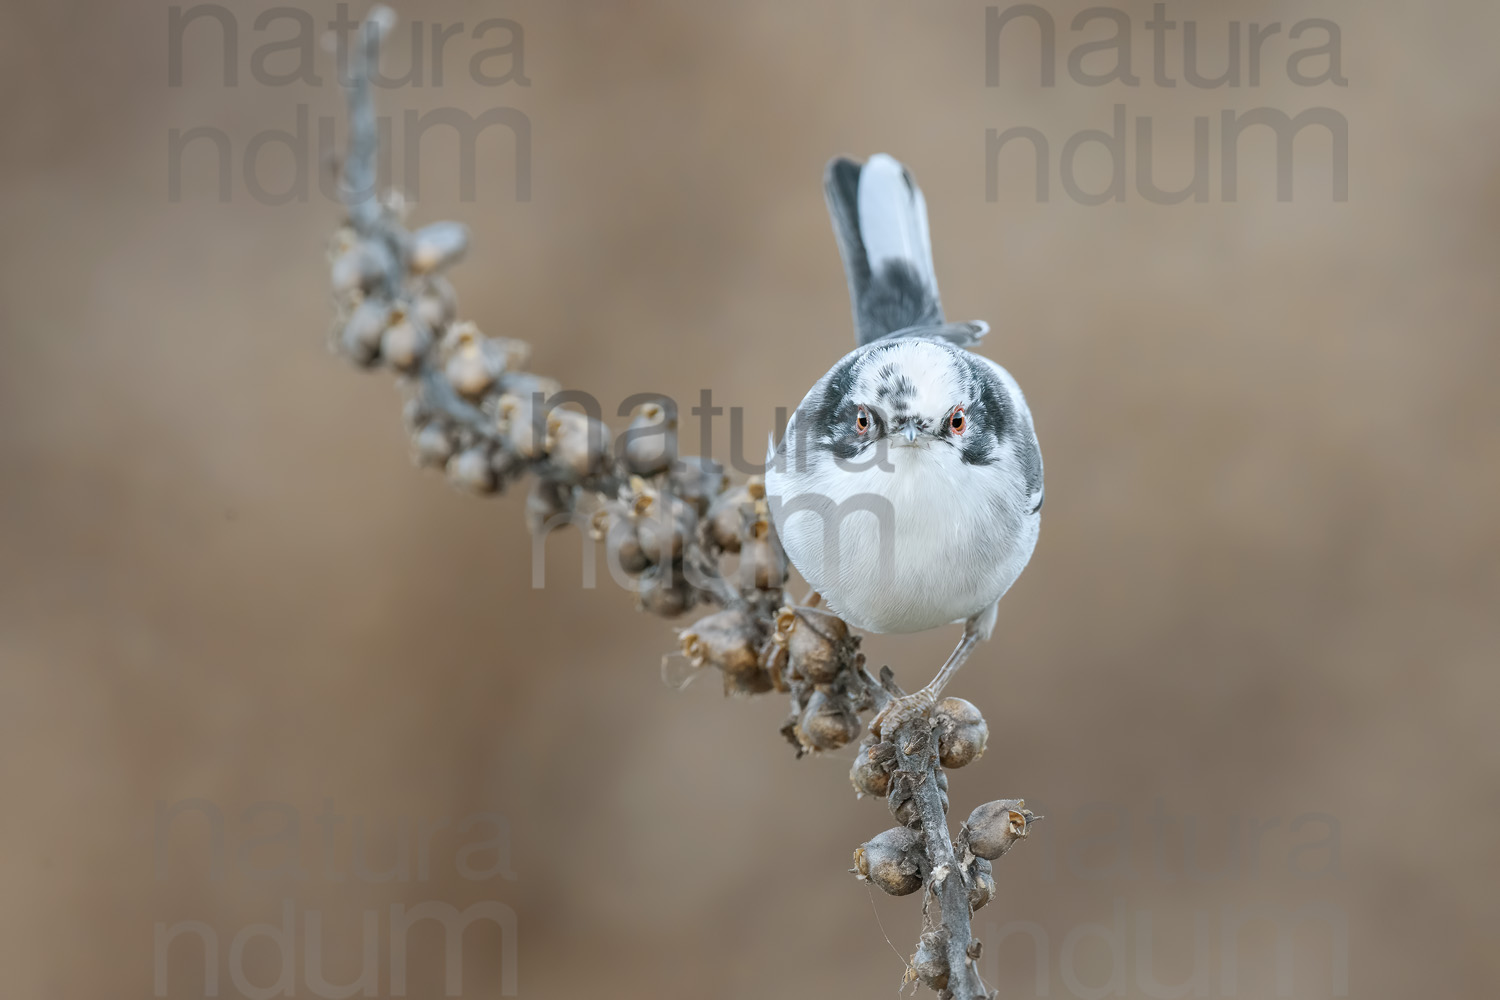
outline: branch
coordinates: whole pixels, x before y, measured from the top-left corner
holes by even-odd
[[[407,393],[406,420],[418,464],[444,468],[451,483],[476,495],[494,494],[530,475],[526,522],[534,533],[574,524],[604,543],[615,578],[632,580],[640,609],[672,618],[700,604],[719,608],[677,633],[690,671],[718,670],[727,694],[748,695],[776,691],[790,695],[791,713],[781,731],[799,755],[836,750],[863,735],[850,776],[857,794],[884,797],[898,824],[855,850],[855,873],[897,896],[924,889],[923,931],[904,978],[961,1000],[988,997],[976,969],[980,943],[971,937],[970,915],[995,894],[990,863],[1027,834],[1034,817],[1018,799],[992,802],[975,809],[954,842],[947,827],[947,769],[962,767],[983,753],[989,731],[976,707],[952,697],[886,735],[861,720],[900,694],[888,667],[873,678],[847,624],[812,598],[798,605],[783,593],[789,571],[759,479],[732,486],[717,462],[677,456],[675,408],[667,401],[637,407],[629,430],[616,442],[596,414],[565,407],[592,401],[523,369],[530,350],[518,341],[487,337],[471,322],[458,320],[455,293],[443,275],[467,249],[468,232],[458,223],[438,222],[413,232],[404,227],[402,200],[377,195],[378,134],[369,71],[396,19],[389,9],[376,6],[363,23],[359,43],[351,47],[348,88],[350,139],[340,183],[348,221],[335,237],[331,253],[332,284],[338,315],[334,348],[362,368],[391,368],[402,380]]]

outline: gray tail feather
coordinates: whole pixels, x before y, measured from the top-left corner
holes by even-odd
[[[943,324],[943,315],[933,266],[925,202],[919,187],[904,166],[885,154],[875,154],[865,165],[844,157],[833,159],[825,170],[825,194],[849,284],[858,344],[866,344],[899,329]]]

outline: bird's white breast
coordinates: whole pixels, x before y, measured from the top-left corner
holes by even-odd
[[[887,468],[841,468],[827,453],[800,464],[794,452],[767,470],[767,492],[782,513],[776,518],[783,543],[794,565],[834,610],[853,625],[875,632],[916,632],[964,619],[996,603],[1026,566],[1036,542],[1039,516],[1028,510],[1025,486],[1010,471],[1011,463],[982,466],[964,464],[954,448],[892,447],[887,452]]]

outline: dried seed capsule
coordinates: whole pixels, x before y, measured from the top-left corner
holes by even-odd
[[[447,359],[444,368],[445,377],[459,393],[472,399],[478,398],[491,388],[505,369],[504,352],[500,347],[486,340],[471,321],[454,325],[443,339],[442,348]]]
[[[381,355],[392,367],[408,373],[416,368],[431,345],[433,340],[431,332],[408,316],[399,316],[384,332],[381,342]]]
[[[894,767],[897,759],[897,752],[894,742],[881,741],[874,744],[869,751],[870,760],[887,768]]]
[[[391,308],[389,304],[378,299],[366,298],[353,308],[340,334],[340,347],[344,354],[360,365],[370,365],[379,360],[382,337],[391,320]]]
[[[853,856],[855,871],[861,879],[870,881],[890,895],[899,896],[910,894],[923,886],[918,867],[911,855],[922,840],[919,832],[903,826],[886,830],[855,850]]]
[[[780,692],[786,692],[791,689],[786,677],[787,654],[784,646],[771,641],[767,641],[762,644],[760,655],[760,662],[775,689]]]
[[[548,439],[545,415],[534,408],[533,397],[507,394],[500,397],[497,410],[498,427],[515,453],[523,459],[534,460],[545,457],[553,442]]]
[[[710,505],[708,515],[708,537],[713,544],[724,551],[735,553],[740,551],[748,510],[756,501],[765,498],[763,478],[757,476],[738,486],[728,488],[717,496]]]
[[[693,594],[691,588],[681,573],[680,567],[673,565],[658,565],[650,568],[640,578],[640,588],[638,592],[638,602],[641,609],[664,617],[671,617],[681,613],[693,605]]]
[[[498,485],[486,449],[476,447],[464,450],[451,458],[447,464],[447,475],[450,482],[455,486],[470,492],[483,495],[495,492]]]
[[[576,495],[573,487],[545,478],[539,478],[534,481],[526,499],[525,516],[528,529],[533,535],[540,535],[571,523],[576,503]]]
[[[749,696],[766,693],[772,690],[775,686],[771,675],[762,669],[738,675],[724,674],[724,689],[726,695]]]
[[[980,758],[986,747],[988,735],[987,725],[977,707],[964,699],[949,697],[938,702],[933,712],[939,743],[939,752],[942,765],[948,768],[960,768]]]
[[[713,666],[722,671],[726,693],[750,693],[769,689],[769,679],[760,663],[757,648],[761,639],[760,629],[750,616],[739,610],[727,610],[705,617],[680,634],[683,650],[693,667]]]
[[[416,274],[425,274],[449,267],[463,256],[468,246],[468,227],[456,222],[441,221],[427,225],[412,234],[408,264],[411,271]]]
[[[667,471],[675,462],[677,446],[677,421],[674,413],[659,403],[647,403],[637,408],[635,415],[623,437],[622,457],[627,468],[634,474],[647,477]]]
[[[490,460],[491,466],[497,477],[497,481],[503,486],[505,480],[521,468],[522,463],[513,452],[502,446],[498,446],[492,451]]]
[[[341,295],[356,292],[370,293],[378,289],[387,279],[393,267],[393,261],[389,249],[381,242],[356,240],[340,253],[331,264],[331,284],[334,292]]]
[[[914,823],[920,818],[918,804],[915,791],[900,787],[896,782],[892,782],[888,796],[888,804],[896,821],[907,825]],[[933,779],[938,787],[941,809],[945,816],[950,808],[946,775],[939,769]]]
[[[860,745],[851,769],[850,777],[851,783],[858,794],[879,797],[885,797],[889,791],[890,775],[886,768],[872,759],[869,751],[873,748],[873,744],[867,741]]]
[[[723,492],[729,481],[722,466],[713,460],[698,456],[689,456],[677,460],[673,465],[669,475],[669,489],[671,493],[693,506],[699,517],[706,515],[712,500]]]
[[[912,970],[922,984],[935,991],[945,990],[948,984],[950,968],[946,954],[947,935],[940,931],[930,931],[924,933],[919,940],[918,948],[911,960]]]
[[[985,858],[975,857],[970,877],[971,883],[968,896],[971,911],[976,911],[988,903],[994,896],[996,889],[991,862]]]
[[[756,648],[760,636],[755,622],[741,610],[727,610],[706,616],[679,633],[684,653],[695,668],[710,665],[730,673],[743,673],[760,669]]]
[[[548,414],[547,435],[552,441],[549,457],[550,463],[574,481],[602,472],[607,462],[609,451],[608,435],[602,423],[576,411],[558,409]]]
[[[607,554],[613,565],[628,575],[636,576],[652,564],[640,543],[634,518],[626,506],[618,503],[612,503],[595,514],[594,522],[595,537],[605,540]]]
[[[419,465],[430,467],[444,467],[454,452],[454,441],[446,429],[440,422],[432,422],[422,427],[413,438],[414,458]]]
[[[459,393],[471,399],[480,398],[494,382],[499,373],[492,366],[481,348],[476,345],[461,350],[448,359],[445,365],[444,372],[447,379]]]
[[[441,276],[432,276],[415,298],[410,311],[417,320],[431,329],[439,330],[447,326],[456,316],[456,294],[451,283]]]
[[[789,566],[787,558],[780,544],[770,538],[760,537],[744,543],[741,554],[740,572],[743,583],[761,590],[780,590],[789,576]]]
[[[858,736],[860,730],[859,721],[849,709],[845,700],[841,697],[828,695],[822,691],[816,689],[809,698],[797,723],[797,733],[800,743],[809,749],[826,751],[839,748]]]
[[[643,548],[649,558],[658,563],[670,562],[679,558],[695,529],[696,515],[690,505],[668,494],[644,493],[637,500],[637,531]]]
[[[434,413],[420,394],[408,396],[403,403],[402,410],[403,424],[409,432],[414,435],[432,419]]]
[[[728,489],[712,502],[708,514],[708,537],[713,544],[726,552],[735,553],[740,551],[742,542],[741,534],[744,517],[743,507],[750,502],[744,486]]]
[[[636,521],[626,513],[610,515],[609,528],[604,535],[604,549],[621,572],[632,576],[638,576],[652,563],[640,543],[640,535],[636,535]]]
[[[776,639],[788,647],[792,672],[814,684],[832,683],[851,645],[847,624],[831,612],[819,608],[797,607],[782,609],[776,620]]]
[[[1025,806],[1023,799],[993,801],[978,806],[970,815],[966,825],[969,848],[976,856],[993,861],[999,858],[1020,840],[1028,836],[1030,823],[1035,817]]]

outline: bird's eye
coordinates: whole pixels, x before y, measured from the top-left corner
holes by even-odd
[[[869,430],[871,421],[867,411],[862,405],[858,410],[855,422],[855,427],[858,434],[863,435]]]
[[[962,434],[966,428],[966,418],[963,408],[960,406],[953,411],[949,418],[949,427],[954,434]]]

